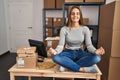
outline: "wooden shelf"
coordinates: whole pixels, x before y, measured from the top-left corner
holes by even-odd
[[[106,2],[65,2],[64,5],[81,5],[84,6],[82,5],[88,6],[92,6],[90,5],[95,6],[106,4],[104,3]]]

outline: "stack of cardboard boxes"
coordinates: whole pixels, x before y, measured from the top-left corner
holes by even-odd
[[[36,47],[20,47],[22,48],[18,48],[17,53],[16,61],[17,63],[17,67],[20,68],[36,68],[37,60],[37,53],[35,53],[36,49]]]
[[[44,8],[62,8],[62,3],[63,5],[64,0],[44,0]]]
[[[53,26],[57,26],[55,27],[62,26],[62,17],[46,17],[46,26],[52,27]]]
[[[100,11],[100,19],[99,32],[98,47],[103,46],[105,50],[106,53],[102,56],[102,59],[99,65],[101,69],[103,74],[102,79],[103,80],[116,80],[120,79],[120,69],[119,71],[120,65],[120,1],[116,1],[112,2],[108,4],[101,6]]]
[[[60,27],[62,26],[62,21],[63,21],[62,17],[46,17],[45,23],[45,27],[46,26],[50,28],[46,28],[46,37],[59,36]],[[56,28],[55,29],[55,27],[56,27]]]

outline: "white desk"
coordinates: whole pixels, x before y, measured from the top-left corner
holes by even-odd
[[[98,67],[97,66],[96,64],[96,68],[98,72],[99,73],[89,73],[75,72],[70,71],[60,72],[58,68],[58,66],[56,66],[53,68],[44,70],[40,70],[37,66],[36,69],[23,69],[25,68],[21,69],[16,67],[16,64],[8,70],[10,73],[10,80],[15,80],[15,76],[28,76],[28,79],[31,80],[31,77],[53,77],[53,80],[55,80],[55,78],[72,78],[72,80],[74,80],[74,78],[83,78],[88,80],[89,79],[93,79],[100,80],[102,74]]]

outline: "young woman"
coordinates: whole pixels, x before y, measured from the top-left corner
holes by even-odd
[[[89,72],[92,71],[87,68],[87,67],[91,66],[99,62],[100,62],[101,58],[100,54],[101,55],[103,55],[105,52],[103,48],[101,47],[98,49],[97,49],[92,45],[90,32],[88,27],[84,26],[83,23],[83,19],[81,10],[77,6],[73,6],[70,11],[70,13],[68,19],[67,25],[61,28],[60,35],[60,39],[59,44],[56,48],[56,49],[51,48],[47,51],[54,56],[52,57],[53,61],[62,66],[69,69],[74,71],[76,72],[80,71]],[[82,48],[84,41],[88,51],[84,51],[83,46]]]

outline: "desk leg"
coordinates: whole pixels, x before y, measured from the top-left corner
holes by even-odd
[[[97,79],[95,80],[100,80],[101,76],[99,75],[97,75]]]
[[[14,73],[10,72],[10,80],[15,80],[15,78]]]
[[[53,77],[53,80],[55,80],[55,77]]]
[[[28,76],[28,80],[31,80],[31,76]]]
[[[70,79],[73,80],[74,80],[74,78]]]

